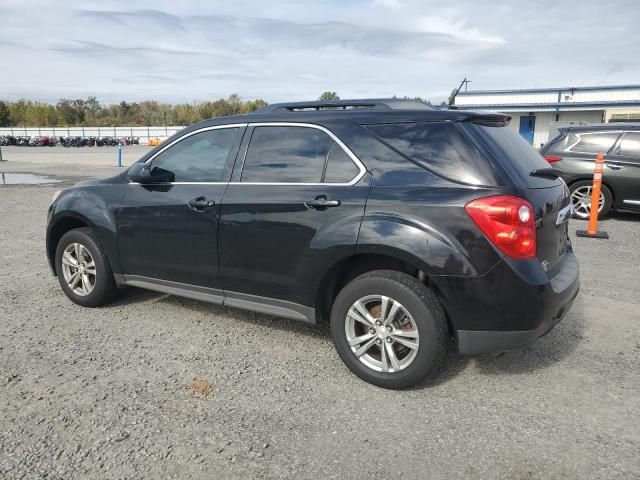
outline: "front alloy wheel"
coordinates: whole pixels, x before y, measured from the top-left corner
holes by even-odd
[[[68,245],[64,250],[62,257],[62,272],[65,280],[71,291],[77,295],[82,296],[88,295],[93,291],[96,281],[96,267],[95,262],[88,249],[81,244],[76,242]]]
[[[55,268],[61,288],[70,300],[82,306],[93,307],[104,305],[114,298],[117,292],[117,288],[107,255],[93,229],[86,227],[67,231],[60,239],[57,245],[55,255]]]

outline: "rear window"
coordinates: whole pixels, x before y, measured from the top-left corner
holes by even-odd
[[[447,122],[431,122],[429,123],[408,123],[369,125],[368,129],[387,144],[422,167],[448,179],[467,184],[478,185],[497,185],[496,173],[490,162],[486,160],[472,142],[465,137],[454,124]]]
[[[551,186],[560,180],[529,176],[531,172],[538,169],[549,168],[550,166],[537,150],[532,147],[526,140],[513,129],[507,126],[500,127],[473,125],[470,127],[479,132],[483,141],[489,140],[487,145],[493,158],[496,158],[503,167],[521,180],[523,186],[535,188],[542,188]]]

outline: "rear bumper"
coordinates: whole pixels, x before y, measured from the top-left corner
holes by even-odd
[[[561,308],[556,317],[543,322],[537,329],[524,331],[486,331],[458,330],[457,336],[459,353],[472,355],[475,354],[504,352],[523,348],[533,343],[539,338],[543,336],[553,329],[554,326],[562,320],[570,308],[575,297],[569,303]]]
[[[567,315],[579,291],[579,264],[573,252],[569,250],[552,276],[547,275],[537,260],[504,260],[483,277],[439,279],[438,285],[443,295],[443,304],[452,321],[457,338],[459,351],[464,354],[473,354],[502,352],[526,347],[548,332]]]

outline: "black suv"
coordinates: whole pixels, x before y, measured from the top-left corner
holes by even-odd
[[[499,352],[526,346],[548,331],[566,314],[579,290],[579,268],[568,238],[567,221],[572,212],[567,188],[538,153],[507,125],[510,118],[504,115],[437,109],[409,102],[364,100],[271,105],[252,114],[208,120],[184,129],[150,152],[122,174],[106,179],[82,183],[59,193],[48,210],[47,256],[64,292],[73,302],[93,308],[112,299],[120,286],[133,286],[314,323],[328,323],[340,357],[353,372],[369,382],[388,388],[409,387],[441,370],[452,337],[461,353]]]
[[[544,145],[540,152],[551,165],[562,173],[562,177],[569,186],[576,218],[588,219],[591,208],[591,193],[595,159],[598,153],[603,153],[605,160],[605,166],[599,204],[599,216],[603,216],[611,209],[640,211],[640,124],[635,123],[607,124],[573,126],[559,129],[559,134]]]

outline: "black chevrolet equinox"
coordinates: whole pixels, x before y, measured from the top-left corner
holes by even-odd
[[[568,237],[568,220],[573,212],[566,185],[549,166],[509,125],[510,117],[498,114],[436,109],[420,103],[395,100],[360,100],[273,104],[251,114],[207,120],[183,129],[116,177],[85,182],[57,193],[48,211],[47,256],[65,294],[77,304],[91,308],[109,302],[123,286],[132,286],[314,323],[329,323],[336,350],[346,365],[363,380],[388,388],[407,388],[440,372],[453,339],[461,354],[499,352],[525,347],[550,330],[568,311],[579,290],[579,267]]]

